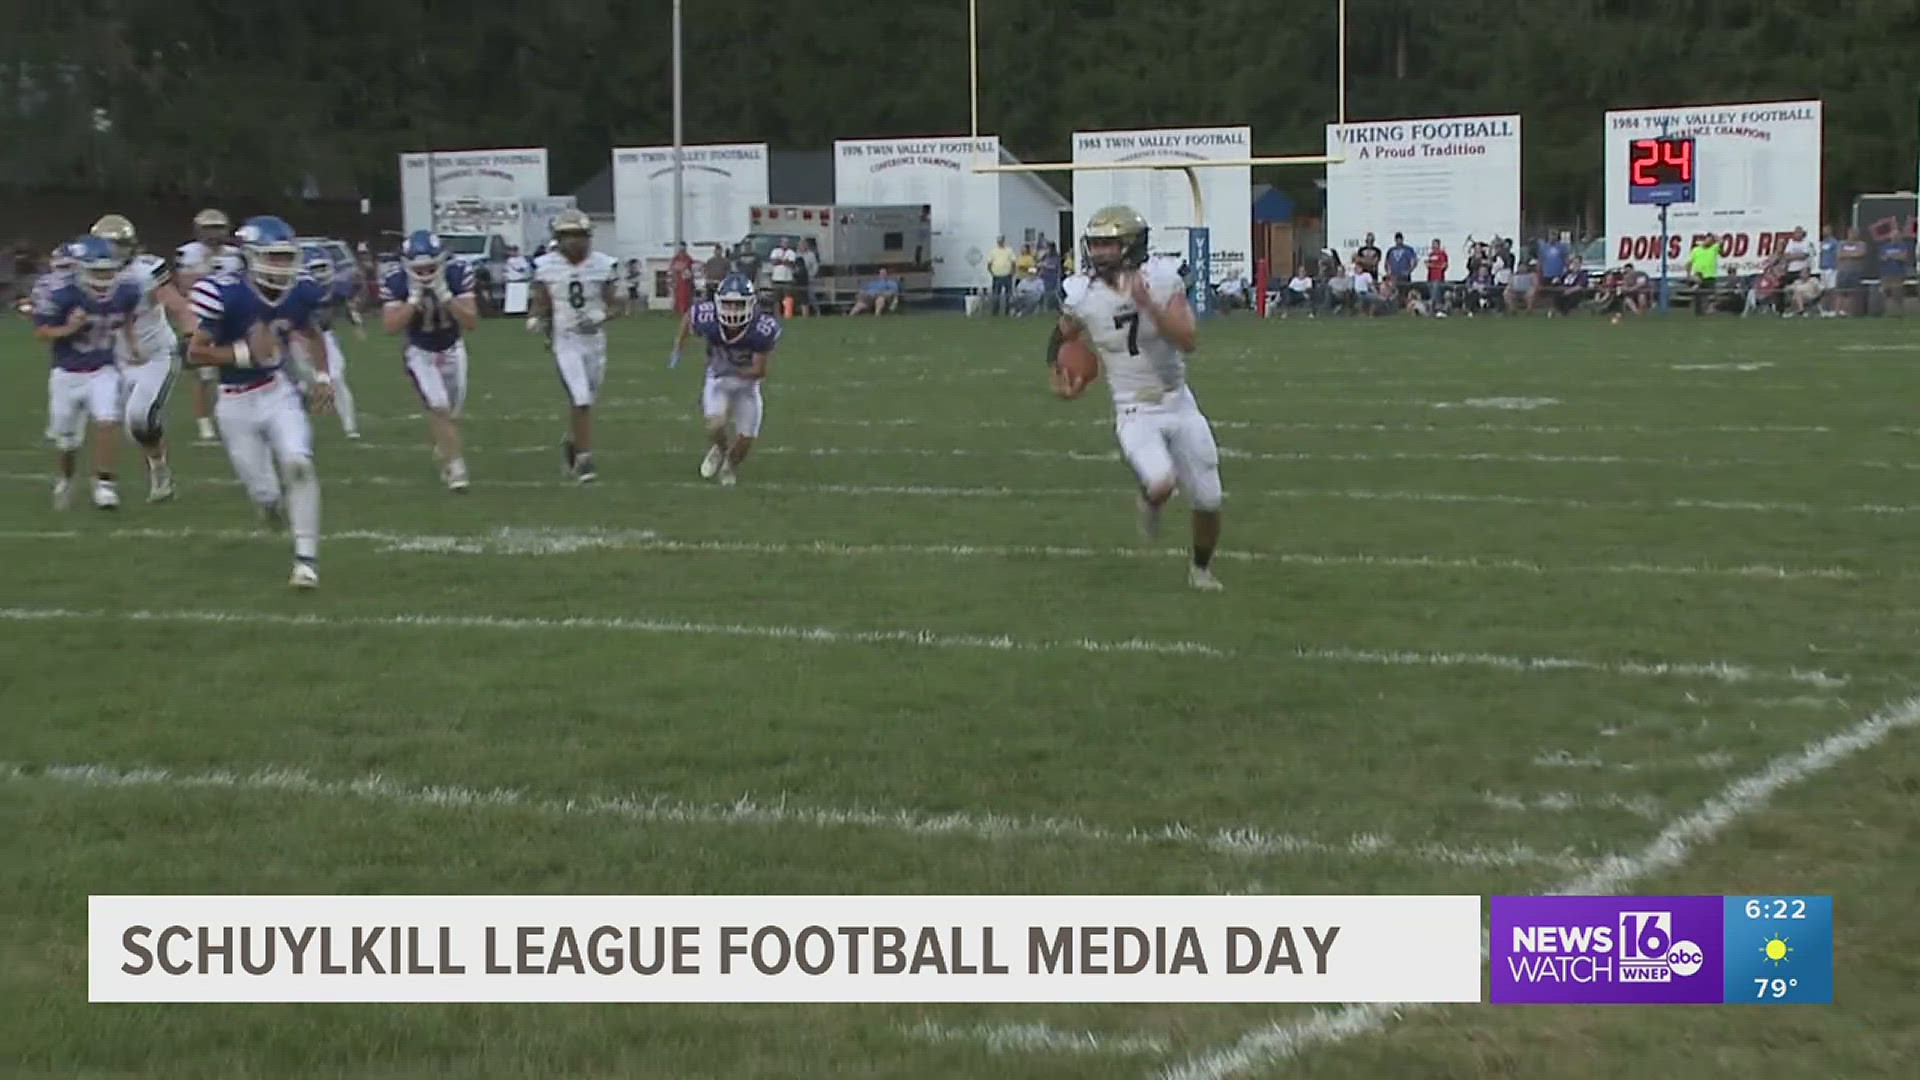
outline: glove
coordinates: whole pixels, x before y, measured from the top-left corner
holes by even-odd
[[[538,315],[530,315],[526,321],[526,328],[529,333],[542,333],[544,330],[543,321]]]

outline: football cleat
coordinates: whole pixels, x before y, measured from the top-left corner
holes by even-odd
[[[196,445],[209,446],[220,444],[216,428],[210,419],[202,418],[197,421],[197,430]]]
[[[1189,564],[1188,583],[1190,587],[1203,592],[1216,592],[1223,591],[1224,585],[1212,574],[1211,569]]]
[[[157,503],[169,500],[175,496],[174,480],[169,465],[162,463],[149,467],[149,487],[148,502]]]
[[[469,487],[469,480],[467,470],[463,460],[457,459],[448,465],[445,471],[446,483],[450,491],[457,493],[465,493]]]
[[[310,562],[297,560],[293,567],[289,580],[289,586],[298,589],[309,590],[317,588],[319,584],[319,579],[316,567]]]
[[[575,458],[574,478],[578,484],[587,484],[595,482],[598,476],[591,454],[580,453]]]
[[[115,510],[119,508],[120,503],[115,482],[108,480],[96,480],[93,488],[92,501],[95,508],[102,510]]]
[[[731,463],[727,463],[719,472],[718,479],[721,486],[726,487],[736,486],[737,480],[736,472]]]
[[[69,509],[71,505],[71,493],[72,485],[69,479],[63,477],[55,479],[52,495],[53,508],[58,511],[63,511]]]
[[[700,476],[704,479],[711,479],[720,471],[724,458],[723,451],[716,446],[709,449],[702,461],[699,470]]]

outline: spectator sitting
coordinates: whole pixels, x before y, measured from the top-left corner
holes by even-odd
[[[1251,304],[1248,299],[1248,286],[1244,279],[1231,276],[1222,280],[1215,290],[1220,311],[1224,313],[1232,310],[1250,308]]]
[[[1769,310],[1783,315],[1786,310],[1786,299],[1784,288],[1786,281],[1785,261],[1779,257],[1768,259],[1760,273],[1751,281],[1746,298],[1746,314],[1754,314]]]
[[[1285,317],[1287,312],[1296,308],[1305,310],[1309,318],[1313,317],[1313,301],[1314,279],[1306,274],[1306,266],[1302,264],[1297,266],[1293,275],[1279,295],[1281,318]]]
[[[1350,311],[1355,307],[1353,277],[1344,268],[1336,266],[1334,275],[1326,281],[1326,309],[1331,313]]]
[[[1550,316],[1556,313],[1563,316],[1571,314],[1590,294],[1589,280],[1578,255],[1573,255],[1567,264],[1565,270],[1555,281],[1553,287],[1552,307],[1549,312]]]
[[[897,311],[900,301],[899,283],[884,267],[879,269],[877,276],[864,284],[849,313],[854,316],[868,310],[877,317],[890,310]]]
[[[1652,287],[1648,275],[1638,270],[1632,262],[1622,266],[1619,286],[1625,301],[1624,307],[1627,312],[1635,314],[1645,314],[1651,306]]]
[[[1045,287],[1041,277],[1036,269],[1031,269],[1018,275],[1012,299],[1012,314],[1017,317],[1025,316],[1040,311],[1045,301]]]
[[[1494,281],[1494,265],[1490,257],[1481,256],[1475,258],[1473,267],[1469,272],[1466,284],[1467,306],[1469,317],[1479,312],[1495,310],[1498,306],[1499,292]]]
[[[1808,275],[1791,284],[1787,290],[1790,307],[1789,314],[1804,317],[1811,317],[1815,310],[1820,310],[1820,300],[1825,290],[1821,277]]]
[[[1510,311],[1531,310],[1537,298],[1539,278],[1536,264],[1530,260],[1518,262],[1512,277],[1507,300],[1507,306]]]
[[[1371,316],[1380,314],[1385,310],[1390,308],[1390,304],[1380,295],[1373,274],[1365,269],[1356,269],[1351,276],[1349,285],[1358,313]]]

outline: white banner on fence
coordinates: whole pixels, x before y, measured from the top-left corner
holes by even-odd
[[[94,1002],[1435,1002],[1479,1002],[1482,993],[1481,904],[1477,896],[503,896],[96,896],[88,898],[88,1000]]]
[[[549,195],[548,152],[546,148],[421,152],[400,154],[401,190],[403,227],[408,231],[433,228],[434,204],[458,197],[503,198]]]
[[[834,145],[836,202],[843,204],[925,204],[931,206],[933,283],[937,289],[983,287],[988,283],[984,261],[1003,229],[1001,213],[1002,174],[974,172],[976,165],[995,165],[1001,162],[1000,138],[985,134],[976,138],[934,137],[894,139],[837,140]],[[1022,241],[1018,234],[1008,237],[1016,250]]]
[[[1188,247],[1184,227],[1200,223],[1209,229],[1213,280],[1252,276],[1251,171],[1246,165],[1195,169],[1204,202],[1204,221],[1196,223],[1188,175],[1177,169],[1136,169],[1075,172],[1073,194],[1075,233],[1083,232],[1088,218],[1101,207],[1118,203],[1131,206],[1145,216],[1153,230],[1153,250],[1185,256]],[[1250,127],[1215,127],[1073,133],[1073,163],[1197,162],[1245,159],[1252,156]]]
[[[684,237],[698,258],[709,244],[734,245],[749,231],[751,207],[769,200],[768,147],[766,143],[689,146],[682,148],[682,194]],[[673,150],[669,147],[619,148],[612,151],[614,206],[621,255],[630,258],[669,257],[672,253],[673,227]]]
[[[1521,117],[1512,115],[1357,122],[1326,127],[1326,153],[1345,160],[1326,167],[1327,242],[1347,261],[1371,231],[1382,251],[1391,245],[1394,233],[1403,233],[1407,243],[1424,254],[1435,238],[1452,254],[1451,275],[1465,277],[1464,245],[1468,239],[1517,238],[1521,222]]]
[[[1630,261],[1651,274],[1659,274],[1661,227],[1658,205],[1629,203],[1628,189],[1631,141],[1664,135],[1695,138],[1696,202],[1670,207],[1667,246],[1670,276],[1685,276],[1684,259],[1694,236],[1711,233],[1722,237],[1721,275],[1756,273],[1799,226],[1817,243],[1821,207],[1822,102],[1812,100],[1738,105],[1697,106],[1608,112],[1604,120],[1604,173],[1607,244],[1610,264]]]

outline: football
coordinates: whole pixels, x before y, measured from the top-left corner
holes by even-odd
[[[1061,368],[1075,376],[1083,385],[1096,381],[1100,372],[1098,357],[1083,337],[1077,337],[1062,343],[1058,353],[1058,363]]]

